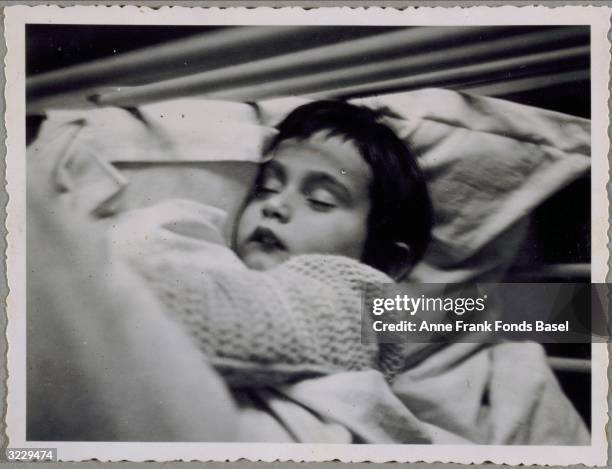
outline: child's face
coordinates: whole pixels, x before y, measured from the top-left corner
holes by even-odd
[[[264,165],[261,169],[255,189],[241,216],[236,232],[236,252],[246,265],[252,269],[265,270],[273,267],[296,255],[318,253],[341,255],[356,259],[361,258],[367,234],[367,222],[370,209],[369,188],[372,177],[371,169],[352,144],[337,137],[328,137],[323,133],[319,133],[304,141],[289,140],[282,142],[276,150],[274,159]]]

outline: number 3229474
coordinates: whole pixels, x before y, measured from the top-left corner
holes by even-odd
[[[26,461],[30,462],[37,461],[52,461],[56,460],[55,451],[51,449],[20,449],[8,448],[5,453],[7,461]]]

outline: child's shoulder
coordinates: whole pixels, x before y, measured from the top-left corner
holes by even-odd
[[[279,272],[287,272],[298,273],[310,278],[314,278],[323,281],[335,281],[339,280],[351,282],[393,283],[394,281],[383,272],[354,259],[343,256],[323,254],[304,254],[293,257],[275,269]]]

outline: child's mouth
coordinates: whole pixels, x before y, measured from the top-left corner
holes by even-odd
[[[282,250],[286,250],[286,246],[284,244],[276,235],[273,231],[267,228],[263,227],[258,227],[253,233],[250,238],[250,241],[258,243],[267,250],[271,250],[275,249]]]

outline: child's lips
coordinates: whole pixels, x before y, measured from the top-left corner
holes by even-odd
[[[287,250],[287,248],[283,241],[270,229],[266,227],[260,226],[255,229],[255,230],[251,236],[249,237],[249,241],[257,243],[261,246],[267,250]]]

